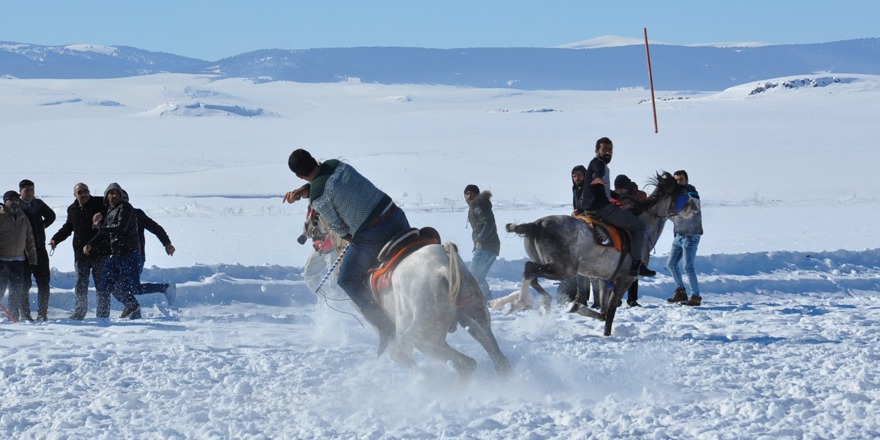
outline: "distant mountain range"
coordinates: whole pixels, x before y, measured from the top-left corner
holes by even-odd
[[[112,78],[169,72],[251,78],[257,81],[335,82],[357,78],[366,83],[397,84],[432,84],[471,87],[491,87],[533,90],[540,89],[612,90],[624,88],[648,88],[645,48],[639,45],[591,44],[591,40],[558,48],[494,48],[438,49],[391,47],[338,48],[299,50],[258,50],[213,62],[121,46],[73,45],[65,46],[45,46],[0,42],[0,77],[31,78]],[[697,46],[651,45],[651,54],[655,87],[659,90],[721,90],[751,81],[818,72],[871,74],[880,75],[880,37],[826,43],[794,45]]]

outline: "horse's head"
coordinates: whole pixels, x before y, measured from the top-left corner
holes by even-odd
[[[647,200],[639,204],[643,211],[648,211],[657,217],[665,218],[682,213],[691,211],[693,209],[690,196],[677,183],[673,175],[664,171],[655,175],[648,183],[656,187]]]

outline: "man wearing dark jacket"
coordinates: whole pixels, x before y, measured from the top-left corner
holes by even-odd
[[[146,259],[145,250],[146,246],[145,237],[145,230],[151,232],[159,239],[168,255],[172,256],[176,250],[164,228],[147,215],[143,210],[135,208],[138,222],[138,234],[141,245],[141,261],[139,270],[139,274],[142,274]],[[173,304],[176,296],[176,286],[172,283],[140,283],[134,294],[139,295],[153,293],[163,293],[169,306]],[[128,192],[123,190],[123,201],[129,202]]]
[[[38,306],[37,321],[46,321],[50,294],[50,274],[49,257],[46,247],[46,235],[45,228],[51,225],[56,219],[56,213],[39,198],[35,198],[35,186],[32,181],[25,179],[19,183],[21,200],[20,207],[29,220],[34,237],[37,254],[37,260],[35,264],[25,264],[25,278],[24,283],[26,296],[32,285],[32,278],[35,278],[38,288]],[[22,309],[30,313],[29,300],[23,303]]]
[[[107,214],[102,223],[96,222],[92,225],[100,231],[82,250],[88,256],[92,248],[106,241],[110,241],[111,255],[104,269],[97,289],[97,308],[96,315],[100,318],[109,317],[111,294],[126,307],[120,317],[135,319],[142,317],[134,293],[140,284],[139,273],[141,257],[141,246],[138,234],[137,216],[133,207],[122,199],[123,190],[118,183],[111,183],[104,192],[104,201],[108,208]]]
[[[562,281],[557,288],[557,304],[566,304],[572,301],[579,295],[585,304],[590,294],[590,280],[586,277],[578,274],[573,277]],[[583,165],[577,165],[572,169],[571,176],[572,181],[573,205],[572,216],[585,215],[584,209],[582,209],[581,204],[583,198],[584,182],[587,170]],[[594,304],[598,304],[598,299],[594,298]]]
[[[479,283],[484,297],[486,301],[491,300],[493,296],[485,278],[500,252],[500,244],[491,202],[491,193],[487,191],[480,192],[479,188],[473,184],[468,184],[463,193],[469,207],[468,220],[472,230],[472,237],[474,244],[472,260],[470,266],[470,270]]]
[[[74,196],[76,200],[67,208],[67,220],[61,228],[52,238],[49,244],[52,250],[60,243],[73,234],[72,242],[75,259],[76,278],[75,293],[75,309],[70,319],[83,320],[88,310],[88,297],[89,273],[91,272],[95,287],[99,285],[102,273],[110,254],[110,248],[107,243],[93,247],[87,256],[83,251],[84,247],[94,238],[98,231],[91,226],[95,214],[106,215],[106,208],[102,197],[92,197],[88,186],[83,183],[77,183],[74,188]]]
[[[607,165],[612,160],[613,146],[611,139],[604,137],[596,141],[596,155],[587,168],[586,184],[583,193],[582,207],[588,212],[606,222],[629,231],[632,237],[631,242],[632,265],[628,273],[632,276],[653,276],[657,274],[642,264],[643,259],[647,250],[644,245],[645,233],[645,225],[640,219],[631,213],[621,209],[611,201],[610,178],[610,170]]]

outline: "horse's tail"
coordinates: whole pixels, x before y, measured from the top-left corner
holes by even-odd
[[[515,233],[521,236],[528,237],[533,237],[538,234],[541,227],[536,223],[531,223],[518,224],[510,223],[506,224],[506,231]]]
[[[457,247],[453,242],[446,242],[443,246],[448,258],[447,279],[449,286],[449,297],[453,304],[457,304],[460,291],[462,278],[460,264],[460,259]]]

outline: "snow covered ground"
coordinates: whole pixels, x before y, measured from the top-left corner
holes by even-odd
[[[529,92],[408,85],[259,83],[188,75],[164,75],[112,80],[0,80],[0,190],[13,189],[23,177],[36,181],[36,191],[60,216],[48,233],[58,230],[76,182],[87,182],[96,193],[115,180],[131,193],[132,201],[165,227],[179,252],[165,256],[157,240],[148,237],[145,279],[178,283],[178,302],[169,308],[160,295],[141,297],[146,319],[72,321],[73,253],[67,241],[52,255],[53,289],[48,323],[0,324],[0,438],[870,438],[880,436],[880,321],[880,239],[874,230],[880,206],[876,120],[880,119],[880,76],[825,74],[756,81],[718,93],[658,92],[659,134],[654,134],[646,91],[592,92]],[[535,311],[492,315],[494,331],[515,369],[510,379],[500,379],[480,346],[462,331],[449,336],[452,344],[481,363],[474,381],[465,389],[455,389],[452,368],[422,357],[412,373],[373,353],[377,337],[352,318],[316,302],[301,280],[301,266],[309,249],[296,244],[306,207],[281,204],[281,194],[302,184],[285,166],[292,149],[305,147],[321,158],[344,158],[391,195],[416,226],[431,225],[466,250],[471,242],[461,190],[470,182],[493,192],[498,225],[570,211],[570,168],[589,161],[596,137],[610,136],[617,146],[611,169],[643,184],[654,171],[686,169],[703,197],[705,231],[697,263],[705,304],[697,309],[665,305],[673,287],[667,272],[641,284],[643,308],[620,310],[612,337],[602,337],[601,323],[555,310],[546,317]],[[506,294],[518,288],[524,255],[520,238],[502,233],[502,256],[489,275],[493,291]],[[650,267],[661,270],[670,241],[669,231],[660,239]]]

